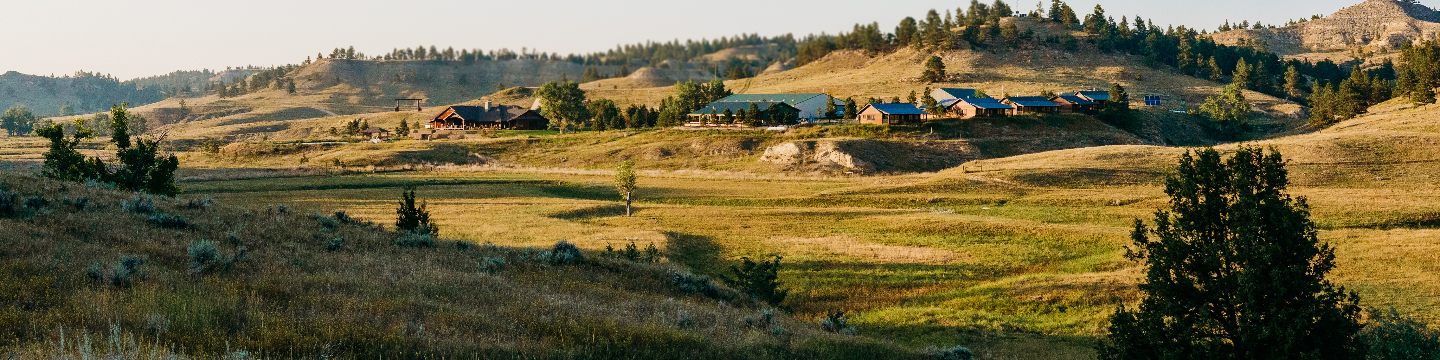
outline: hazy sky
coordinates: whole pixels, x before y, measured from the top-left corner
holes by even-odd
[[[907,0],[898,2],[846,0],[814,1],[761,0],[733,0],[709,2],[647,0],[618,1],[536,0],[472,1],[412,0],[392,1],[354,0],[343,1],[277,0],[224,1],[136,0],[3,0],[0,13],[0,70],[42,75],[74,73],[77,69],[105,73],[124,79],[161,74],[176,70],[214,69],[251,64],[259,66],[297,63],[319,52],[352,45],[365,54],[385,53],[396,47],[430,46],[486,49],[530,47],[563,54],[602,51],[621,43],[709,38],[745,33],[767,35],[847,31],[854,23],[880,22],[882,30],[891,31],[903,16],[922,17],[927,10],[968,6],[968,1]],[[1173,24],[1213,29],[1226,19],[1282,24],[1288,19],[1332,12],[1361,0],[1223,0],[1187,1],[1104,0],[1098,2],[1114,16],[1139,14],[1161,26]],[[1067,1],[1081,15],[1090,13],[1097,1]],[[1034,9],[1035,0],[1009,3],[1019,11]],[[1440,0],[1421,0],[1432,8]]]

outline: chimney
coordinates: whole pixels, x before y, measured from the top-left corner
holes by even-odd
[[[490,111],[492,104],[490,100],[486,100],[485,104],[484,109],[486,112]]]

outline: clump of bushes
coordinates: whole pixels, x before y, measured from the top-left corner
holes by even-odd
[[[111,270],[107,276],[105,266],[98,262],[90,265],[86,270],[85,276],[96,284],[107,284],[113,286],[122,288],[130,286],[133,282],[134,278],[142,276],[140,267],[147,262],[144,258],[134,255],[123,255],[115,267]]]
[[[632,241],[631,243],[626,245],[624,249],[617,251],[611,246],[607,244],[605,256],[622,258],[636,262],[659,262],[662,258],[661,251],[652,243],[648,244],[644,251],[640,250],[636,244]]]
[[[572,244],[565,240],[561,240],[554,245],[551,250],[552,260],[555,264],[566,265],[574,264],[583,262],[584,258],[580,249]]]
[[[208,240],[202,240],[191,243],[187,250],[190,260],[191,273],[202,273],[208,270],[218,263],[221,257],[219,247],[216,243]]]
[[[4,190],[0,190],[0,217],[12,217],[16,215],[18,202],[17,201],[18,195]]]
[[[36,210],[38,210],[48,205],[49,204],[49,200],[38,194],[28,198],[25,203],[25,207]]]
[[[849,335],[853,335],[857,332],[853,326],[848,325],[848,319],[844,316],[844,312],[828,312],[826,316],[819,320],[819,324],[823,330],[829,332]]]
[[[406,248],[431,248],[435,246],[435,240],[427,229],[421,226],[418,231],[408,232],[403,232],[395,238],[394,243],[395,245]]]
[[[326,242],[325,245],[326,250],[331,251],[336,251],[342,248],[346,240],[342,237],[337,237],[333,239]]]
[[[502,270],[506,263],[504,259],[499,257],[485,257],[480,261],[479,266],[480,270],[487,273],[494,274],[499,272]]]
[[[678,287],[681,292],[688,295],[697,294],[714,299],[729,302],[733,302],[734,298],[713,284],[710,278],[702,276],[696,276],[684,273],[672,273],[671,276],[673,284]]]
[[[122,200],[120,203],[121,208],[126,211],[139,214],[148,214],[156,211],[152,195],[137,195],[136,197],[130,200]]]
[[[213,200],[209,198],[202,199],[191,199],[183,202],[178,205],[188,209],[200,210],[204,210],[210,208],[213,204]],[[177,199],[177,203],[181,201]]]
[[[949,348],[937,348],[933,346],[926,349],[925,353],[929,354],[932,359],[939,360],[974,360],[974,355],[969,349],[962,346],[956,346]]]
[[[159,213],[148,217],[148,220],[158,226],[170,229],[183,229],[189,227],[187,221],[178,215]]]
[[[1436,330],[1410,316],[1402,314],[1392,308],[1388,311],[1381,311],[1377,309],[1371,309],[1368,315],[1369,323],[1362,329],[1360,334],[1368,349],[1370,359],[1440,359],[1440,330]]]
[[[757,316],[749,317],[745,320],[748,326],[761,329],[768,329],[773,336],[781,336],[785,335],[789,332],[781,326],[776,319],[774,311],[770,309],[764,309],[759,312]]]
[[[81,197],[72,199],[71,197],[67,196],[62,202],[64,205],[69,206],[78,211],[84,211],[88,206],[89,201],[88,197]]]

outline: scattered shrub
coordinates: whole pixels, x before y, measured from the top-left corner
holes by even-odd
[[[137,195],[136,197],[130,200],[123,200],[120,203],[122,209],[133,213],[144,214],[155,212],[156,210],[152,196],[146,195]]]
[[[206,271],[220,259],[220,253],[218,245],[211,241],[207,240],[202,240],[191,243],[187,250],[190,260],[191,273],[201,273]]]
[[[554,245],[550,251],[552,254],[554,263],[564,265],[574,264],[583,262],[584,260],[582,252],[577,247],[565,240],[561,240]]]
[[[213,204],[213,200],[209,198],[205,198],[203,199],[192,199],[184,202],[179,206],[189,209],[200,210],[204,210],[210,208]]]
[[[826,316],[819,321],[819,324],[823,330],[833,333],[837,333],[849,335],[854,335],[856,332],[854,327],[848,325],[848,319],[844,316],[844,312],[828,312]]]
[[[699,294],[709,298],[729,302],[733,302],[733,297],[726,293],[722,292],[720,288],[716,287],[708,277],[700,276],[694,276],[690,274],[680,273],[672,273],[672,283],[676,285],[682,292],[688,295],[693,294]]]
[[[769,309],[762,309],[756,316],[748,317],[745,320],[747,325],[754,328],[765,328],[775,324],[775,315],[773,310]]]
[[[402,232],[425,233],[432,237],[438,237],[438,226],[431,221],[430,214],[426,208],[426,203],[421,200],[417,206],[415,191],[413,188],[407,188],[402,194],[402,199],[400,202],[400,206],[397,210],[397,219],[395,223],[397,230]]]
[[[479,264],[479,268],[486,273],[494,274],[501,271],[505,265],[505,259],[498,257],[484,257]]]
[[[1372,309],[1368,313],[1369,323],[1361,331],[1361,337],[1366,344],[1369,352],[1368,359],[1414,359],[1431,360],[1440,359],[1440,332],[1409,316],[1398,312],[1392,308],[1388,312]]]
[[[11,193],[0,189],[0,217],[9,217],[14,216],[17,212],[16,208],[18,204],[17,198],[17,194]]]
[[[87,179],[83,182],[83,186],[96,189],[109,190],[116,190],[116,184],[108,182],[95,180],[96,179]]]
[[[458,251],[467,251],[473,248],[474,246],[473,244],[467,241],[456,241],[455,246]]]
[[[332,230],[338,227],[338,222],[333,218],[318,214],[314,215],[318,222],[321,227],[327,230]]]
[[[430,236],[428,232],[404,232],[395,238],[394,244],[401,247],[410,248],[427,248],[436,246],[434,238]]]
[[[85,274],[86,278],[90,280],[94,283],[99,284],[103,283],[105,276],[104,272],[105,272],[104,266],[100,262],[95,262],[90,265],[86,270]]]
[[[48,205],[49,204],[49,200],[40,195],[34,195],[34,196],[27,198],[25,203],[25,207],[38,210]]]
[[[112,273],[111,278],[111,284],[116,287],[127,287],[132,284],[135,278],[141,276],[140,266],[144,265],[147,261],[143,258],[135,255],[123,255],[121,259]]]
[[[345,240],[343,237],[337,237],[333,239],[326,242],[325,245],[326,250],[331,251],[336,251],[343,247]]]
[[[226,236],[227,241],[233,245],[239,245],[243,242],[238,233],[233,231],[231,232],[226,232],[225,236]]]
[[[84,211],[88,206],[89,197],[81,197],[73,199],[67,196],[62,202],[64,205],[69,206],[78,211]]]
[[[689,317],[688,313],[684,310],[680,310],[677,314],[677,326],[683,329],[692,327],[695,325],[695,321]]]
[[[333,218],[337,221],[343,224],[357,224],[361,221],[350,216],[344,211],[338,211],[334,213]]]
[[[931,358],[937,360],[970,360],[974,359],[974,355],[969,349],[962,346],[955,346],[951,348],[937,348],[932,346],[926,349],[925,353],[930,355]]]
[[[611,246],[607,244],[605,257],[617,257],[624,258],[631,261],[638,262],[658,262],[662,257],[658,248],[652,243],[648,244],[643,253],[639,248],[633,241],[626,245],[623,251],[617,251]]]
[[[177,215],[173,215],[160,213],[148,217],[148,220],[160,227],[171,229],[185,229],[189,224],[183,218]]]

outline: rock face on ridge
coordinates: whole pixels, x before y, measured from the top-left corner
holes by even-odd
[[[1357,46],[1372,45],[1395,49],[1408,42],[1440,38],[1440,11],[1406,0],[1368,0],[1362,3],[1342,9],[1325,18],[1274,29],[1242,29],[1210,35],[1220,44],[1235,45],[1245,42],[1263,44],[1267,49],[1283,55],[1348,49]]]

